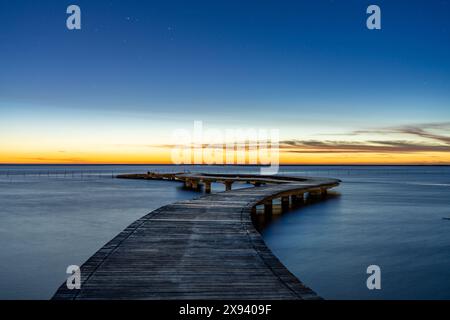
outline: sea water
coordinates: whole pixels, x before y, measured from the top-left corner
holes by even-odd
[[[290,271],[324,298],[331,299],[450,299],[450,221],[444,218],[450,218],[450,167],[304,166],[289,166],[280,168],[280,174],[300,176],[318,176],[338,178],[344,181],[327,199],[292,210],[279,216],[261,230],[264,239],[268,246]],[[131,223],[156,208],[175,201],[197,197],[200,193],[181,189],[180,183],[165,181],[129,180],[115,179],[115,175],[122,173],[142,173],[147,171],[176,172],[258,173],[258,167],[197,166],[193,167],[155,166],[10,166],[2,165],[0,171],[0,299],[49,299],[67,276],[65,272],[68,265],[80,265],[106,243]],[[368,265],[378,265],[381,269],[381,290],[369,290],[365,284],[368,276],[366,272]],[[223,191],[223,186],[215,184],[212,191]]]

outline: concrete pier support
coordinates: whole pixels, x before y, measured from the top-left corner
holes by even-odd
[[[287,196],[285,197],[281,197],[281,202],[282,210],[288,210],[289,208],[289,197]]]
[[[273,205],[272,200],[266,200],[264,203],[264,212],[266,215],[271,214],[272,214]]]
[[[184,183],[185,188],[190,189],[192,187],[191,180],[187,179],[186,179]]]
[[[230,191],[232,190],[232,186],[233,182],[231,181],[226,181],[225,184],[225,189],[226,191]]]
[[[192,180],[191,184],[191,188],[195,190],[198,190],[199,188],[198,180]]]
[[[310,190],[308,193],[308,199],[316,199],[321,197],[321,190],[319,189],[313,189],[315,190]]]
[[[211,194],[211,182],[207,181],[204,182],[205,193],[209,194],[210,192]]]
[[[303,204],[304,202],[304,194],[302,193],[294,195],[291,196],[291,198],[292,204],[297,205]]]

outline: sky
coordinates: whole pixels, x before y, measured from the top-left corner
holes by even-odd
[[[204,127],[216,129],[277,129],[280,133],[281,162],[303,164],[450,164],[450,2],[446,0],[422,1],[364,1],[360,0],[274,1],[255,0],[237,1],[85,1],[81,0],[59,1],[0,0],[0,163],[171,163],[172,133],[178,129],[192,130],[195,121],[202,121]],[[375,4],[381,8],[381,30],[370,30],[366,28],[367,6]],[[81,9],[81,30],[66,29],[67,7],[76,3]]]

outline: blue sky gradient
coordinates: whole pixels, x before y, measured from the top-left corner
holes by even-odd
[[[316,135],[349,132],[363,129],[450,121],[450,1],[358,1],[354,0],[318,1],[181,1],[0,1],[0,122],[2,135],[11,136],[20,131],[42,130],[39,124],[53,126],[57,132],[70,124],[77,130],[90,130],[104,120],[108,125],[135,128],[142,125],[165,134],[180,126],[189,127],[194,120],[203,120],[219,127],[252,126],[281,128],[284,139],[300,139]],[[82,12],[82,31],[66,30],[66,7],[71,4],[80,5]],[[382,30],[369,31],[366,27],[366,7],[371,4],[380,5],[382,12]]]

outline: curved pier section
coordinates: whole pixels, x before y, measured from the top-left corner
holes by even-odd
[[[267,247],[251,222],[251,213],[257,205],[264,204],[266,212],[270,212],[273,199],[280,198],[283,204],[302,201],[306,194],[316,197],[325,194],[327,190],[338,185],[340,181],[335,179],[297,178],[281,176],[184,174],[159,174],[150,173],[141,175],[125,175],[118,178],[147,179],[162,179],[180,181],[187,187],[196,189],[203,185],[206,192],[211,192],[211,183],[224,183],[228,191],[204,196],[194,200],[182,201],[159,208],[133,223],[85,262],[81,268],[81,290],[69,290],[64,282],[52,299],[84,300],[96,299],[321,299],[313,291],[304,285],[280,263]],[[234,183],[250,183],[260,187],[231,190]]]

